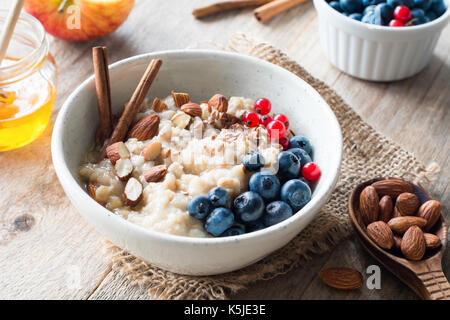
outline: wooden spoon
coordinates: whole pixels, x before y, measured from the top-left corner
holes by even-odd
[[[366,227],[362,221],[359,209],[359,200],[360,194],[365,187],[370,185],[376,181],[383,180],[389,178],[377,178],[362,183],[355,188],[352,192],[349,199],[349,216],[356,233],[364,248],[377,260],[413,290],[422,298],[428,300],[450,300],[450,285],[442,270],[442,259],[447,243],[447,227],[444,219],[442,215],[430,232],[437,235],[441,241],[441,247],[427,251],[423,259],[419,261],[411,261],[403,258],[402,254],[394,249],[388,251],[381,248],[373,241],[369,237],[366,232]],[[418,197],[421,204],[431,199],[430,195],[422,188],[408,181],[413,187],[413,193]]]

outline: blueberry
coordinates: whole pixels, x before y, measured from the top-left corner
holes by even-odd
[[[283,180],[288,180],[296,178],[299,174],[301,169],[301,163],[298,157],[293,153],[289,151],[283,151],[278,154],[278,167],[279,165],[278,173],[279,177]]]
[[[372,5],[367,7],[366,7],[363,12],[363,16],[370,12],[375,10],[376,5]]]
[[[426,13],[426,17],[431,21],[435,20],[437,17],[436,13],[435,12],[430,10],[431,11],[427,11]]]
[[[404,4],[403,0],[386,0],[386,3],[392,7],[394,8],[396,7]]]
[[[191,216],[198,219],[202,219],[206,217],[213,209],[213,205],[209,199],[203,196],[196,196],[189,202],[188,207],[188,211]]]
[[[293,153],[299,158],[301,167],[307,163],[310,162],[312,162],[312,160],[310,156],[304,149],[298,148],[293,148],[286,150]],[[355,15],[351,13],[350,18],[351,16],[351,15]]]
[[[353,13],[349,15],[349,18],[359,21],[361,21],[363,15],[360,13]],[[302,150],[304,149],[299,149]],[[310,160],[309,162],[311,162]]]
[[[242,163],[248,171],[256,171],[265,166],[265,161],[263,157],[259,152],[255,151],[245,154],[242,158]]]
[[[344,11],[351,13],[362,12],[364,8],[363,3],[362,5],[362,0],[340,0],[339,2],[342,9]]]
[[[431,7],[432,1],[433,0],[414,0],[414,8],[418,8],[423,10],[426,11]]]
[[[248,225],[247,223],[246,229],[247,233],[252,232],[254,232],[260,230],[267,228],[266,227],[263,222],[263,219],[261,218],[257,220],[249,223]]]
[[[383,3],[377,5],[374,11],[376,15],[380,17],[383,25],[388,25],[389,23],[393,18],[393,14],[394,8],[389,5]]]
[[[413,18],[413,24],[415,25],[425,23],[425,14],[424,10],[420,9],[415,9],[411,10],[412,20]]]
[[[362,3],[364,7],[373,6],[374,6],[383,2],[385,1],[383,0],[362,0]]]
[[[437,16],[438,17],[442,15],[446,10],[447,9],[445,4],[444,4],[443,0],[432,0],[431,10],[435,12]]]
[[[331,7],[339,12],[342,12],[343,11],[341,7],[340,6],[339,1],[333,1],[329,2],[329,4]]]
[[[234,199],[233,204],[233,211],[236,215],[236,217],[239,222],[247,223],[256,220],[261,217],[264,212],[264,202],[260,195],[255,192],[251,191],[247,191],[239,195]]]
[[[282,186],[281,191],[281,200],[289,204],[294,212],[298,211],[303,207],[310,201],[311,197],[311,191],[309,186],[305,183],[297,179],[294,179],[287,182]]]
[[[275,201],[267,205],[265,214],[263,217],[264,226],[269,227],[276,224],[281,222],[287,219],[293,215],[293,212],[291,208],[286,202],[280,201]]]
[[[306,137],[302,136],[295,136],[290,139],[290,148],[299,148],[304,149],[310,156],[312,152],[312,147],[310,142]]]
[[[214,207],[226,207],[228,203],[228,198],[229,198],[227,190],[223,188],[219,187],[214,187],[216,188],[211,189],[208,194],[208,197]]]
[[[279,196],[280,188],[280,182],[278,178],[274,175],[268,172],[259,172],[252,175],[249,181],[249,187],[250,191],[256,192],[262,197],[264,201],[272,201],[276,200]]]
[[[234,236],[240,235],[245,233],[245,231],[243,227],[237,226],[232,226],[232,227],[228,229],[219,236],[223,237]]]
[[[348,12],[342,12],[343,15],[348,16],[351,14]]]
[[[233,212],[225,208],[215,208],[207,218],[204,226],[206,231],[215,236],[219,236],[220,235],[233,225],[234,221],[234,217]]]

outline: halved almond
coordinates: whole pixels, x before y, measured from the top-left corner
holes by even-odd
[[[115,171],[118,178],[122,181],[126,181],[131,175],[133,171],[133,165],[130,159],[120,159],[116,162],[115,167]]]
[[[142,185],[136,178],[132,177],[128,181],[125,187],[124,192],[124,203],[129,206],[132,207],[136,206],[140,201],[142,199],[143,193],[143,189]]]
[[[177,112],[171,119],[173,126],[177,127],[181,129],[182,129],[186,128],[189,123],[191,119],[191,116],[181,111],[179,112]]]
[[[146,161],[150,161],[154,160],[159,156],[161,152],[162,146],[161,142],[157,141],[155,141],[143,148],[142,154],[144,158]]]
[[[99,203],[99,204],[103,206],[106,204],[101,201],[98,200],[96,195],[96,191],[98,187],[98,185],[97,184],[93,182],[89,182],[87,186],[87,189],[88,193],[92,199]]]
[[[130,156],[129,150],[127,148],[124,142],[120,141],[113,144],[112,144],[106,148],[106,155],[112,164],[115,165],[117,161],[118,160],[122,158],[123,159],[129,158]]]
[[[189,102],[190,101],[190,97],[189,94],[185,93],[179,93],[172,91],[171,93],[176,107],[179,108],[181,108],[181,106]]]
[[[152,106],[152,110],[158,113],[168,109],[167,105],[160,99],[159,98],[155,98],[153,101]]]

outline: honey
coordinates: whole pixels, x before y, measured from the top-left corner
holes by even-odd
[[[54,61],[48,51],[48,43],[43,28],[37,20],[23,12],[20,17],[8,48],[7,56],[2,62],[0,68],[0,151],[4,151],[19,148],[35,140],[47,127],[56,97],[56,69]],[[5,13],[0,10],[0,23],[4,23]]]

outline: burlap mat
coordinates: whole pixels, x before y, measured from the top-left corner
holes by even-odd
[[[242,35],[233,35],[226,50],[238,52],[263,59],[287,69],[300,77],[317,90],[332,108],[341,126],[343,138],[343,161],[339,180],[329,201],[321,210],[313,222],[287,245],[264,259],[242,270],[218,276],[200,277],[178,275],[158,268],[148,264],[113,245],[108,247],[108,251],[111,255],[113,269],[127,275],[131,281],[148,289],[148,293],[155,299],[225,299],[228,294],[234,293],[259,280],[268,280],[300,266],[314,254],[321,254],[335,246],[338,242],[349,235],[351,230],[347,215],[347,199],[352,188],[362,181],[379,176],[390,176],[403,177],[412,181],[429,183],[439,168],[435,163],[426,168],[411,154],[373,129],[327,85],[313,77],[298,64],[290,59],[282,52],[265,43],[257,43]]]

